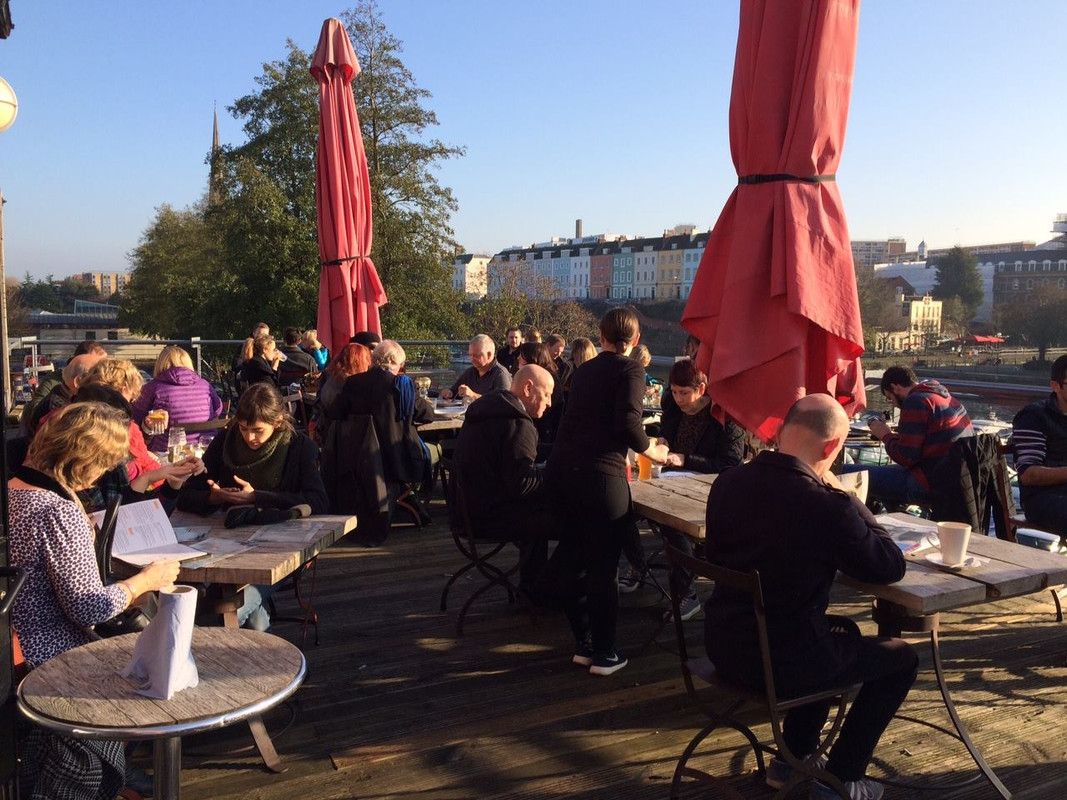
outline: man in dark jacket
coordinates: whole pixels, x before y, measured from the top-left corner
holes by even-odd
[[[848,419],[839,404],[827,395],[810,395],[798,401],[786,416],[779,438],[779,451],[762,451],[753,461],[722,473],[713,485],[708,499],[706,553],[709,561],[737,571],[759,570],[762,581],[774,678],[779,696],[790,697],[838,685],[864,684],[850,710],[841,736],[830,751],[826,769],[845,783],[852,797],[878,800],[881,786],[865,778],[866,769],[878,740],[917,676],[917,655],[903,640],[859,636],[858,630],[838,630],[827,615],[830,590],[838,570],[866,583],[890,583],[902,579],[906,567],[901,551],[861,503],[843,491],[829,470],[848,433]],[[718,670],[730,679],[762,690],[762,665],[751,597],[718,585],[706,607],[706,651]],[[790,710],[783,730],[792,753],[802,758],[813,752],[830,707],[829,701]],[[781,786],[793,772],[786,762],[773,759],[767,774],[768,784]],[[812,797],[837,797],[831,788],[816,782]]]
[[[526,365],[518,370],[509,389],[492,391],[477,400],[469,407],[456,444],[455,459],[462,483],[475,536],[497,541],[506,540],[523,543],[520,549],[527,550],[526,544],[536,540],[541,543],[538,554],[525,557],[520,580],[521,584],[528,585],[543,563],[549,534],[553,525],[551,511],[545,499],[543,470],[536,466],[538,435],[534,422],[550,407],[554,381],[548,371],[536,365]]]
[[[299,383],[305,375],[314,373],[318,371],[317,365],[313,357],[299,347],[302,337],[301,331],[294,327],[290,327],[285,330],[283,344],[279,349],[285,358],[278,364],[279,383],[282,387],[293,383]]]
[[[457,398],[468,398],[472,401],[495,389],[507,389],[511,382],[511,374],[495,359],[495,345],[492,339],[484,334],[477,334],[470,342],[468,351],[471,363],[471,367],[461,373],[450,389],[442,390],[439,396],[444,399]]]

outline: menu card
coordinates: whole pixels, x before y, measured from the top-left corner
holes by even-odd
[[[179,543],[174,529],[158,498],[120,506],[118,513],[111,556],[133,566],[142,567],[158,560],[176,560],[180,561],[202,557],[204,553]],[[105,511],[91,514],[92,520],[99,528],[102,524]]]

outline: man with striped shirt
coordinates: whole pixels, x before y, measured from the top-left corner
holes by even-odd
[[[871,434],[882,441],[892,465],[870,467],[870,494],[888,507],[911,504],[929,505],[931,501],[929,476],[957,439],[974,436],[973,427],[964,407],[938,382],[931,380],[920,383],[912,369],[906,366],[894,366],[884,371],[880,385],[883,396],[901,411],[897,431],[893,432],[885,422],[873,419],[869,425]]]
[[[1032,403],[1020,411],[1013,420],[1013,444],[1015,463],[1018,470],[1021,500],[1027,519],[1035,525],[1048,528],[1060,534],[1067,532],[1067,384],[1067,355],[1058,358],[1052,365],[1049,397],[1045,400]]]

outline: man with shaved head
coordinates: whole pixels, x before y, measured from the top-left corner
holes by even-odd
[[[28,421],[27,432],[31,438],[35,435],[38,427],[44,416],[70,403],[71,398],[77,390],[82,378],[98,362],[106,357],[106,352],[102,348],[74,356],[62,370],[62,383],[55,386],[43,400],[37,405]]]
[[[551,405],[554,379],[545,368],[531,364],[518,369],[509,388],[491,391],[472,403],[467,412],[456,443],[455,459],[475,536],[487,540],[516,542],[525,556],[519,582],[528,591],[547,554],[547,539],[553,527],[553,517],[545,496],[543,468],[536,466],[538,435],[534,420],[540,418]]]
[[[861,636],[854,622],[827,614],[830,589],[839,570],[863,582],[883,584],[901,580],[906,569],[902,553],[862,503],[844,491],[829,470],[848,433],[848,418],[839,404],[828,395],[810,395],[797,401],[787,414],[779,434],[777,451],[763,451],[751,462],[722,473],[711,487],[707,509],[706,557],[710,562],[738,571],[760,571],[778,696],[791,697],[835,686],[863,683],[824,768],[844,783],[852,799],[875,800],[883,795],[881,785],[864,777],[877,742],[914,681],[918,663],[915,653],[904,640]],[[762,690],[763,673],[751,597],[718,585],[706,606],[706,646],[709,657],[725,678]],[[801,759],[813,752],[831,705],[828,701],[789,710],[783,733],[790,750]],[[767,771],[767,783],[778,789],[794,775],[792,766],[774,757]],[[839,797],[829,786],[817,780],[812,787],[813,798]]]

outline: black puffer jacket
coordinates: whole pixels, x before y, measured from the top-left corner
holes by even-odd
[[[539,498],[543,490],[543,471],[535,466],[538,436],[533,420],[526,412],[518,398],[506,390],[494,390],[472,403],[468,410],[456,444],[455,459],[462,478],[472,523],[476,529],[496,528],[509,525],[515,519],[522,516],[527,502]]]

